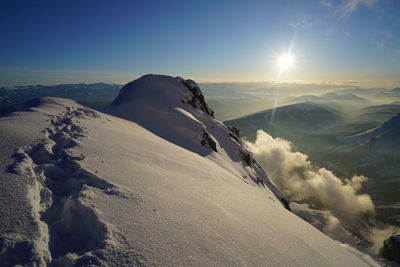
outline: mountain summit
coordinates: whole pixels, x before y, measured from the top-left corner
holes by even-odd
[[[214,112],[207,104],[198,84],[191,80],[186,80],[180,77],[173,77],[161,75],[148,74],[124,86],[116,99],[112,103],[109,111],[116,116],[135,122],[160,137],[170,142],[202,156],[213,156],[221,166],[231,171],[236,168],[245,180],[249,178],[258,185],[266,186],[270,188],[286,208],[290,209],[286,199],[271,182],[263,170],[256,162],[249,151],[242,145],[239,135],[239,131],[233,127],[229,128],[220,122],[214,119]]]
[[[0,154],[1,221],[0,228],[0,260],[3,266],[23,265],[28,266],[134,266],[138,265],[185,266],[301,265],[366,266],[365,259],[332,240],[292,213],[282,193],[278,191],[241,142],[236,128],[228,128],[214,118],[197,84],[191,80],[155,75],[147,75],[126,85],[106,113],[96,111],[66,99],[46,98],[31,102],[25,111],[0,118],[0,144],[3,148]]]

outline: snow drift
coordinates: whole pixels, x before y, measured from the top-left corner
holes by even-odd
[[[135,265],[180,266],[195,265],[241,266],[245,265],[362,266],[367,263],[345,247],[332,240],[289,211],[284,195],[278,191],[252,156],[242,145],[234,129],[229,129],[214,119],[197,85],[192,81],[165,76],[148,75],[125,86],[108,111],[118,117],[95,111],[66,99],[46,98],[31,102],[27,107],[27,111],[0,118],[0,144],[3,149],[0,154],[0,212],[2,220],[0,227],[0,260],[3,266],[19,265],[32,266],[58,265],[65,266],[131,266]]]

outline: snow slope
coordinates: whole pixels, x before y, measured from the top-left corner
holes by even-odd
[[[99,265],[104,266],[163,265],[184,266],[292,265],[305,266],[363,266],[367,263],[345,247],[327,237],[285,208],[284,196],[276,189],[263,171],[241,145],[234,133],[211,117],[212,113],[202,99],[194,82],[165,76],[146,76],[124,87],[109,111],[126,119],[95,111],[69,100],[56,98],[43,98],[29,103],[27,111],[0,118],[0,139],[2,150],[0,154],[0,215],[2,219],[0,226],[0,261],[4,267],[18,264],[28,266],[42,266],[46,265],[77,266]]]

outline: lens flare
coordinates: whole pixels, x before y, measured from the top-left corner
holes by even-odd
[[[294,59],[292,55],[288,54],[283,54],[285,55],[281,55],[278,60],[278,64],[281,70],[286,70],[293,66],[294,62]]]

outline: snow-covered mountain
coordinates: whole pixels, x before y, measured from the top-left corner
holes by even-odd
[[[96,83],[89,84],[82,83],[78,84],[63,84],[48,86],[42,85],[22,86],[18,86],[7,88],[0,88],[0,115],[6,113],[7,109],[13,108],[14,109],[19,110],[26,102],[35,98],[50,96],[57,97],[63,97],[75,100],[89,105],[104,106],[109,104],[116,97],[121,86],[116,84]]]
[[[354,148],[365,148],[366,151],[372,152],[377,155],[382,156],[400,157],[399,148],[400,150],[400,112],[397,116],[393,117],[389,120],[377,127],[361,133],[351,136],[345,137],[341,137],[340,140],[343,144],[344,148],[343,147],[339,148],[343,150]]]
[[[337,166],[344,166],[344,169],[363,174],[371,178],[365,190],[373,197],[381,217],[390,222],[399,225],[400,219],[399,186],[400,180],[399,176],[400,166],[400,114],[397,115],[379,126],[352,136],[338,137],[340,144],[331,152],[331,157],[337,159]]]
[[[235,128],[228,128],[213,118],[213,112],[208,106],[197,84],[191,80],[155,75],[147,75],[124,86],[106,114],[78,104],[71,100],[56,98],[41,98],[28,103],[25,111],[0,118],[0,144],[2,148],[0,155],[0,261],[2,266],[22,265],[29,266],[57,265],[62,266],[131,266],[135,265],[180,266],[194,265],[199,266],[287,265],[310,266],[362,266],[368,264],[357,253],[332,240],[292,213],[284,196],[276,188],[252,156],[242,145]]]

